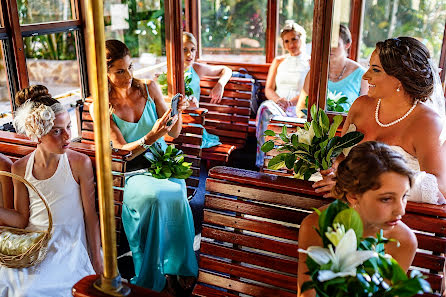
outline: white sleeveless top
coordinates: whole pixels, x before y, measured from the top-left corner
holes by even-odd
[[[276,93],[281,97],[285,98],[289,100],[296,96],[300,93],[302,89],[304,84],[305,78],[310,68],[309,61],[309,56],[304,53],[299,54],[301,55],[296,56],[286,55],[286,57],[279,65],[277,69],[275,84],[276,82]]]
[[[32,183],[46,199],[50,207],[53,218],[53,234],[48,245],[48,252],[44,259],[41,263],[29,268],[17,269],[12,269],[0,266],[0,297],[18,297],[26,296],[41,297],[45,296],[60,297],[71,296],[71,287],[82,278],[91,274],[95,274],[88,253],[82,203],[79,185],[73,177],[68,158],[66,154],[61,155],[55,173],[50,178],[43,180],[36,179],[32,174],[34,162],[35,150],[31,155],[26,166],[25,179]],[[48,217],[46,209],[43,203],[34,191],[28,188],[30,204],[30,213],[28,229],[33,230],[48,229]]]

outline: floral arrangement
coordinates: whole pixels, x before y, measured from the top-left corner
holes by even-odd
[[[329,119],[325,112],[314,105],[310,109],[312,121],[305,123],[304,128],[298,127],[296,132],[289,135],[287,133],[287,127],[283,126],[282,132],[276,136],[275,131],[266,130],[264,135],[275,137],[263,143],[261,150],[266,153],[276,148],[280,153],[271,159],[268,164],[268,168],[275,170],[285,167],[294,171],[294,177],[307,180],[316,172],[321,169],[327,169],[332,166],[333,160],[346,148],[352,147],[361,141],[364,136],[361,132],[354,131],[346,133],[343,137],[335,136],[336,131],[344,118],[340,115],[336,115],[331,124]]]
[[[35,141],[48,133],[52,128],[54,124],[55,114],[63,110],[62,104],[58,103],[51,105],[53,106],[49,106],[39,103],[38,105],[30,100],[28,100],[20,106],[17,110],[15,114],[13,123],[17,133],[25,135],[31,139]]]
[[[156,142],[150,146],[148,150],[144,155],[146,159],[150,162],[150,167],[146,170],[154,177],[160,179],[166,179],[172,177],[180,179],[185,179],[192,175],[191,163],[185,162],[184,159],[184,155],[182,151],[177,149],[172,145],[168,146],[166,150],[164,151],[159,143]]]
[[[350,104],[348,102],[348,97],[347,97],[341,92],[337,93],[335,90],[334,92],[328,91],[327,99],[326,104],[327,102],[327,111],[343,112],[347,112],[350,108]]]
[[[305,250],[299,249],[299,252],[308,254],[306,263],[309,270],[307,274],[311,276],[311,281],[305,282],[302,286],[302,292],[314,288],[318,296],[330,297],[339,296],[362,297],[389,297],[394,296],[407,297],[432,291],[428,282],[424,279],[419,271],[413,270],[409,278],[394,258],[384,252],[384,244],[394,240],[384,238],[382,230],[374,237],[362,238],[363,226],[359,214],[342,201],[336,200],[323,211],[315,210],[319,215],[318,229],[316,229],[323,242],[323,247],[312,246]]]

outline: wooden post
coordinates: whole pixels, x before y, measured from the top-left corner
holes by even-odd
[[[277,47],[278,23],[279,21],[278,2],[277,0],[268,0],[267,5],[267,25],[265,49],[266,53],[266,63],[271,63],[274,59],[276,55]]]

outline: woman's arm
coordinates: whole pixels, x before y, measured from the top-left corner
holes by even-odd
[[[443,130],[443,124],[440,118],[436,115],[427,114],[423,110],[424,116],[422,120],[414,121],[409,130],[411,131],[412,138],[412,142],[415,152],[415,156],[418,160],[420,166],[420,170],[435,175],[439,190],[446,199],[446,144],[439,138]],[[429,134],[425,132],[429,130]]]
[[[0,180],[2,192],[2,199],[3,201],[0,200],[0,207],[3,207],[9,209],[13,209],[14,207],[14,202],[13,204],[14,199],[13,190],[13,182],[11,178],[6,176],[0,176]],[[1,154],[0,155],[0,170],[2,171],[11,172],[12,161],[7,157]]]
[[[148,84],[148,89],[150,97],[154,100],[157,112],[159,118],[162,118],[164,115],[169,109],[166,104],[160,88],[158,84],[154,81],[150,81],[146,84]],[[184,109],[185,100],[182,96],[178,104],[178,114],[177,118],[176,123],[172,122],[171,127],[167,133],[170,136],[174,138],[178,137],[181,131],[182,127],[182,118],[181,114]]]
[[[306,76],[304,81],[304,85],[300,93],[298,100],[296,104],[296,113],[298,117],[305,117],[305,114],[300,111],[303,109],[305,109],[306,99],[308,95],[309,91],[309,83],[310,71],[309,71]]]
[[[204,76],[218,76],[219,80],[213,88],[210,93],[211,100],[210,103],[215,104],[220,102],[222,98],[225,86],[231,77],[232,75],[232,70],[226,66],[216,65],[210,65],[199,63],[194,63],[192,66],[199,76],[200,78]]]
[[[0,208],[0,225],[14,227],[23,229],[28,226],[29,220],[29,195],[26,186],[20,181],[14,178],[13,182],[14,188],[14,203],[15,209],[10,209]],[[24,178],[25,173],[26,163],[29,157],[29,155],[19,160],[12,165],[11,172]]]
[[[299,234],[298,243],[299,248],[305,250],[312,246],[322,246],[322,242],[319,236],[314,228],[318,226],[318,215],[314,212],[309,215],[303,220],[299,230]],[[301,288],[304,282],[311,280],[310,276],[306,274],[308,268],[306,264],[307,254],[303,253],[299,253],[298,262],[298,275],[297,279],[298,285],[298,297],[312,297],[316,296],[316,292],[313,290],[306,291],[303,293],[301,292]]]
[[[385,249],[386,253],[390,254],[398,263],[406,273],[409,269],[415,256],[417,247],[418,246],[417,239],[414,233],[408,226],[401,222],[399,222],[398,227],[392,230],[392,234],[387,235],[388,238],[393,238],[397,240],[397,242],[391,242],[385,245]]]
[[[90,158],[88,156],[71,150],[68,156],[75,176],[76,176],[79,183],[85,222],[85,226],[88,245],[94,270],[97,274],[101,274],[103,270],[103,264],[100,249],[100,235],[99,222],[95,207],[95,198],[94,177],[93,170]]]

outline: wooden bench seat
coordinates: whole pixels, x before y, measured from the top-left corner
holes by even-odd
[[[236,149],[243,148],[247,140],[249,121],[251,110],[251,97],[253,86],[253,80],[241,78],[231,78],[225,87],[222,100],[217,104],[210,103],[211,99],[209,95],[211,90],[217,82],[216,78],[206,77],[201,79],[200,84],[201,90],[200,103],[200,107],[208,110],[206,116],[204,125],[208,133],[218,135],[222,144],[215,147],[203,149],[202,154],[203,159],[227,163],[232,152]]]
[[[193,292],[193,296],[236,296],[240,293],[252,296],[297,296],[297,264],[298,260],[297,243],[300,222],[315,209],[333,201],[321,197],[311,188],[311,183],[280,176],[226,167],[215,167],[210,170],[206,186],[207,192],[205,200],[204,215],[198,283]],[[403,221],[416,232],[419,246],[412,268],[420,269],[427,277],[435,293],[423,296],[439,296],[446,251],[446,207],[408,202]]]
[[[131,156],[131,153],[127,151],[114,149],[112,153],[112,167],[114,194],[115,216],[116,222],[117,244],[118,249],[121,243],[120,240],[123,229],[121,219],[124,181],[123,172],[125,172],[127,159]],[[8,157],[14,162],[35,150],[37,143],[28,139],[18,134],[10,132],[0,131],[0,153],[2,153]],[[85,154],[89,156],[92,162],[94,170],[96,165],[95,160],[95,152],[94,145],[82,143],[72,142],[69,147],[74,150]]]
[[[203,129],[202,127],[197,127],[197,125],[203,125],[205,116],[208,111],[205,109],[202,108],[191,111],[186,111],[182,114],[183,124],[182,130],[180,136],[175,139],[167,135],[165,139],[168,144],[173,144],[184,152],[186,156],[184,161],[192,163],[191,167],[193,171],[193,175],[186,180],[188,200],[191,200],[197,191],[199,182],[201,155],[202,155],[200,146],[201,144]],[[81,142],[84,143],[93,144],[94,142],[93,120],[89,110],[92,103],[93,102],[91,98],[87,98],[83,106],[79,106],[79,113],[81,124],[81,133],[82,137]]]

